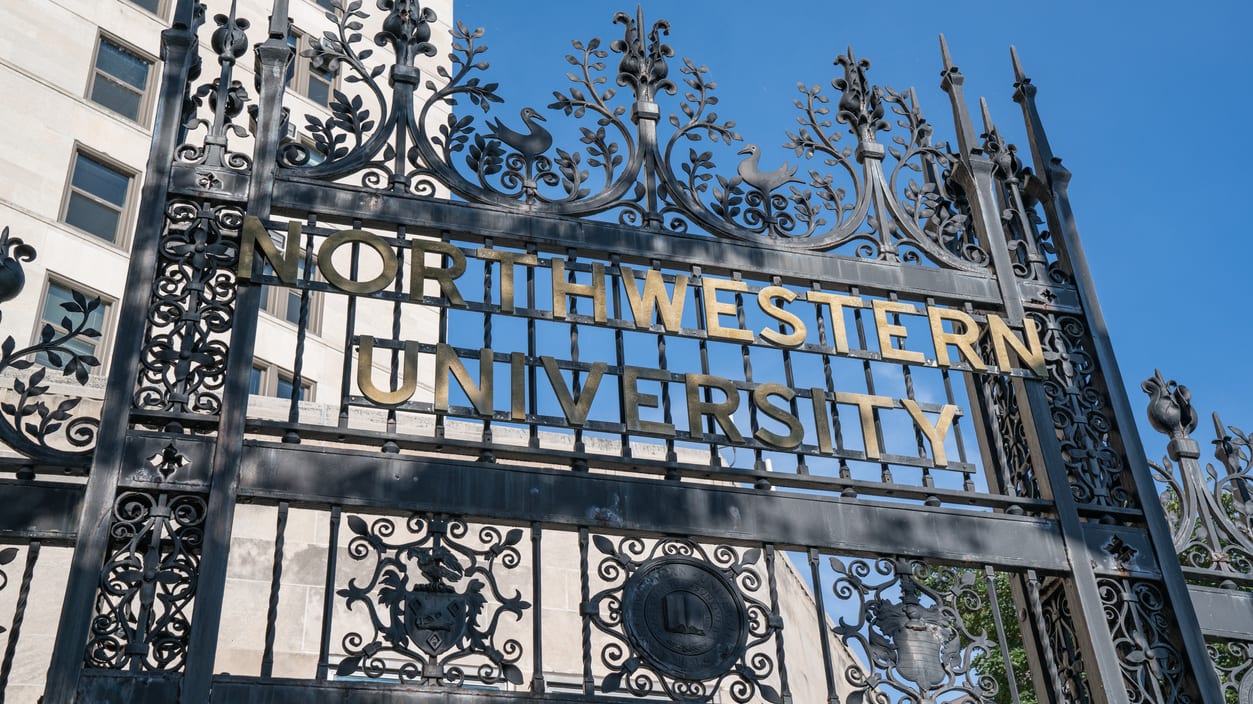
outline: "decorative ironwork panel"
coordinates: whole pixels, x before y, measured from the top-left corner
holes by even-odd
[[[206,505],[201,496],[133,491],[124,491],[114,502],[108,559],[102,569],[85,659],[87,667],[152,671],[176,671],[185,667],[192,606],[196,593]]]
[[[158,274],[154,282],[145,339],[141,355],[141,371],[135,395],[135,407],[142,412],[216,415],[220,410],[228,345],[226,336],[232,325],[236,292],[235,275],[238,253],[237,235],[242,222],[242,209],[236,205],[173,198],[167,206],[167,229],[160,242]]]
[[[1231,640],[1211,640],[1207,646],[1222,684],[1224,699],[1230,704],[1253,704],[1253,641]]]
[[[1031,610],[1037,620],[1038,630],[1041,635],[1045,666],[1054,691],[1059,692],[1062,701],[1086,703],[1092,701],[1089,681],[1087,676],[1080,644],[1081,635],[1076,631],[1069,600],[1063,582],[1057,578],[1047,579],[1042,587],[1038,579],[1028,580],[1028,599]]]
[[[637,537],[612,538],[600,534],[590,536],[598,557],[596,576],[606,584],[585,603],[584,619],[610,638],[599,648],[598,659],[607,672],[598,682],[600,692],[610,694],[621,691],[638,697],[657,693],[678,702],[709,702],[723,686],[736,703],[759,699],[777,704],[783,701],[775,678],[778,663],[770,648],[784,626],[775,607],[756,596],[764,588],[763,570],[774,571],[773,563],[763,565],[761,548],[737,549],[726,545],[704,546],[686,539],[668,538],[649,540]],[[585,650],[591,644],[585,635]]]
[[[1013,272],[1017,278],[1053,286],[1073,284],[1073,276],[1059,259],[1052,234],[1046,228],[1040,198],[1046,197],[1047,187],[1020,159],[1015,145],[1005,140],[991,118],[986,101],[981,99],[984,128],[982,150],[992,162],[997,186],[996,197],[1001,210],[1002,226],[1005,232],[1007,246],[1012,258]]]
[[[293,175],[330,179],[358,175],[364,187],[433,196],[442,185],[470,201],[535,212],[574,216],[617,211],[620,222],[679,232],[699,231],[774,247],[827,250],[846,247],[856,256],[982,272],[989,256],[970,226],[962,195],[950,178],[957,159],[944,143],[936,143],[913,94],[872,85],[866,78],[870,63],[850,52],[836,60],[844,75],[830,81],[837,92],[835,113],[821,87],[801,87],[799,128],[783,145],[804,160],[804,169],[785,163],[773,170],[761,165],[762,151],[753,143],[739,150],[734,175],[718,171],[714,150],[742,140],[733,121],[720,118],[708,68],[683,58],[677,83],[671,75],[672,48],[663,42],[670,29],[664,20],[647,26],[641,13],[616,15],[624,35],[604,47],[600,39],[573,42],[571,88],[556,92],[549,108],[577,121],[581,145],[564,148],[556,144],[541,112],[528,106],[520,111],[521,130],[486,114],[502,100],[488,76],[481,31],[455,24],[450,65],[436,68],[441,81],[426,80],[424,101],[414,95],[420,82],[414,59],[436,53],[430,40],[434,11],[399,2],[386,4],[375,43],[390,46],[396,59],[390,90],[381,82],[386,66],[371,62],[360,27],[373,19],[360,3],[336,4],[337,29],[314,41],[308,56],[326,67],[344,69],[346,81],[362,88],[357,95],[334,91],[329,119],[307,114],[305,128],[315,139],[312,147],[290,140],[280,152],[280,163]],[[683,87],[677,113],[668,114],[669,136],[657,133],[663,121],[659,99],[677,93]],[[634,102],[615,100],[619,89],[607,87],[610,78],[628,89]],[[621,55],[615,72],[607,69],[610,51]],[[880,132],[890,133],[887,145],[878,141]]]
[[[865,667],[853,666],[840,673],[857,691],[852,701],[879,702],[895,701],[926,702],[951,697],[990,702],[998,693],[998,682],[980,671],[979,662],[993,653],[996,645],[985,630],[975,631],[967,622],[972,611],[989,608],[987,587],[975,570],[929,565],[919,561],[885,558],[875,560],[831,558],[830,564],[835,573],[831,588],[837,598],[846,601],[855,616],[840,616],[833,630],[837,636],[864,659]]]
[[[366,579],[353,578],[336,593],[349,611],[365,611],[370,627],[365,632],[352,631],[343,636],[342,647],[347,655],[335,668],[336,675],[395,679],[405,682],[458,687],[468,684],[523,683],[523,675],[517,664],[523,653],[523,644],[503,631],[502,619],[520,620],[531,605],[519,590],[501,584],[503,575],[521,566],[524,530],[479,526],[476,531],[461,518],[431,515],[414,515],[405,520],[398,536],[396,518],[367,519],[350,514],[345,521],[352,535],[347,547],[348,557],[369,567]]]
[[[1130,702],[1178,702],[1182,704],[1197,701],[1188,689],[1186,666],[1177,640],[1178,634],[1161,586],[1154,582],[1101,576],[1097,583],[1105,609],[1106,618],[1122,670],[1128,697]]]
[[[1010,495],[1034,498],[1043,498],[1032,455],[1028,431],[1013,381],[1006,379],[984,379],[978,382],[983,394],[983,410],[989,431],[988,436],[994,444],[995,471],[1002,491]]]
[[[209,42],[221,68],[217,77],[196,85],[202,71],[199,52],[193,50],[194,60],[183,97],[181,134],[184,141],[194,135],[199,141],[185,141],[175,149],[175,163],[197,167],[198,185],[205,191],[222,190],[233,172],[246,175],[253,162],[248,156],[232,146],[233,141],[249,138],[251,134],[246,125],[245,110],[249,108],[250,96],[242,82],[233,77],[236,63],[249,49],[246,31],[251,25],[249,20],[237,17],[233,4],[228,14],[218,14],[213,17],[216,27],[211,34]],[[198,10],[203,15],[204,9],[202,4]]]
[[[1053,424],[1056,429],[1074,498],[1078,503],[1121,507],[1136,507],[1137,500],[1126,484],[1126,459],[1121,447],[1121,439],[1114,424],[1106,387],[1089,341],[1090,332],[1081,316],[1033,311],[1028,315],[1040,328],[1048,376],[1042,381],[1051,406]]]

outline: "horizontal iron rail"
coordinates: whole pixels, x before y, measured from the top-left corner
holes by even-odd
[[[931,296],[944,303],[1000,304],[1001,298],[995,279],[988,273],[975,273],[924,266],[905,266],[832,254],[787,251],[703,236],[643,230],[610,222],[570,219],[501,211],[484,206],[384,193],[334,184],[279,177],[275,182],[273,208],[275,213],[314,213],[322,217],[358,218],[367,213],[369,222],[400,223],[432,233],[448,232],[457,238],[476,240],[491,238],[495,246],[534,246],[544,251],[565,252],[573,247],[582,256],[607,259],[616,254],[626,263],[647,264],[656,259],[666,266],[701,266],[707,274],[728,275],[737,270],[777,274],[788,283],[807,286],[814,281],[858,286],[864,294],[893,292],[909,296]]]
[[[781,550],[816,548],[853,555],[897,554],[951,561],[973,561],[1008,568],[1063,572],[1069,566],[1059,526],[1055,521],[1023,516],[732,487],[447,459],[248,441],[244,450],[240,496],[302,504],[341,505],[347,510],[433,511],[527,524],[534,522],[563,527],[590,526],[610,531],[641,531],[755,544],[775,542]]]

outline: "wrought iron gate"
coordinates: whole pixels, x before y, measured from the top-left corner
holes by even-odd
[[[961,74],[944,51],[943,87],[952,100],[955,141],[937,141],[912,92],[872,85],[867,60],[842,54],[830,89],[801,86],[791,166],[743,141],[717,106],[710,70],[673,52],[666,23],[618,13],[620,39],[573,43],[571,81],[545,110],[499,116],[480,34],[457,24],[446,63],[437,53],[432,13],[413,0],[333,0],[334,31],[312,41],[309,58],[344,78],[327,119],[291,115],[283,100],[292,54],[285,0],[278,0],[261,36],[232,10],[206,27],[216,66],[198,56],[204,7],[182,0],[163,40],[164,75],[119,333],[99,422],[69,400],[53,406],[38,356],[77,378],[98,362],[68,344],[88,329],[92,300],[67,302],[65,324],[25,350],[6,343],[0,365],[21,372],[0,424],[6,439],[32,458],[25,473],[68,469],[86,484],[17,480],[0,485],[15,513],[6,539],[28,541],[26,576],[46,539],[75,541],[44,702],[596,701],[767,702],[1221,702],[1222,695],[1119,377],[1067,200],[1067,172],[1053,156],[1034,103],[1035,88],[1015,60],[1015,85],[1030,141],[1030,166],[1002,139],[984,107],[981,132],[967,110]],[[293,374],[281,409],[249,396],[263,296],[287,294],[292,327],[265,345],[287,349]],[[255,97],[236,65],[257,38]],[[302,401],[302,387],[316,365],[327,405]],[[230,649],[252,623],[261,639],[251,660]],[[305,639],[307,654],[288,657],[287,638]],[[250,592],[231,580],[241,572],[266,589]],[[5,253],[34,256],[6,237]]]

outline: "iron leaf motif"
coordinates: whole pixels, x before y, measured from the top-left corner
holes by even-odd
[[[89,299],[79,291],[72,291],[71,300],[59,304],[64,313],[56,326],[48,322],[41,326],[37,342],[19,349],[14,337],[8,335],[0,345],[0,371],[11,370],[30,373],[13,377],[12,386],[16,399],[0,404],[0,436],[9,445],[31,459],[70,466],[86,466],[93,451],[99,427],[99,418],[74,412],[80,407],[82,399],[52,392],[48,371],[60,371],[59,376],[80,386],[88,384],[91,369],[101,366],[100,359],[77,346],[76,341],[99,339],[102,332],[91,325],[91,319],[103,304],[100,298]],[[34,248],[9,235],[7,226],[0,235],[0,288],[0,297],[15,297],[25,282],[19,262],[33,260],[36,255]]]
[[[288,139],[279,151],[280,173],[330,180],[356,176],[364,187],[431,197],[445,187],[463,199],[507,209],[559,215],[616,213],[620,222],[665,231],[703,233],[788,249],[831,250],[856,256],[979,271],[990,264],[984,245],[974,234],[965,201],[950,177],[957,159],[943,143],[936,143],[914,97],[868,82],[869,61],[848,52],[835,60],[844,73],[830,82],[839,95],[834,121],[821,88],[801,86],[800,129],[783,144],[805,162],[772,170],[757,167],[765,152],[755,147],[730,176],[719,171],[719,150],[742,140],[734,121],[721,117],[710,69],[686,57],[678,63],[679,82],[671,77],[675,50],[664,41],[671,27],[663,21],[647,25],[641,12],[614,16],[624,34],[606,45],[599,40],[573,41],[568,88],[554,92],[549,108],[572,121],[578,145],[555,144],[544,112],[524,106],[513,121],[489,115],[500,99],[497,84],[488,80],[482,31],[455,22],[448,64],[436,66],[433,78],[420,79],[415,60],[434,51],[430,39],[434,14],[415,0],[379,0],[382,16],[374,42],[394,48],[396,61],[385,84],[386,66],[368,61],[373,51],[362,47],[362,30],[372,17],[355,1],[327,13],[337,27],[313,43],[309,56],[327,66],[338,66],[347,81],[366,88],[359,96],[333,95],[330,117],[306,116],[312,147]],[[892,169],[886,170],[878,133],[893,132]],[[678,94],[677,108],[664,118],[656,100]],[[846,126],[857,147],[843,146],[835,123]],[[609,84],[611,79],[631,94],[628,102]],[[611,52],[621,55],[615,71],[606,64]],[[715,145],[705,150],[682,148],[697,142]],[[429,92],[424,98],[414,95],[419,84]],[[894,126],[888,119],[889,110],[900,118]]]

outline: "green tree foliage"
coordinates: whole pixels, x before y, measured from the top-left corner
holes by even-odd
[[[1026,650],[1016,614],[1009,576],[1003,573],[995,573],[993,582],[1009,649],[1010,660],[1021,704],[1037,704],[1029,668]],[[980,656],[974,660],[973,664],[976,671],[995,678],[999,686],[995,702],[999,704],[1013,704],[1013,700],[1006,667],[1000,649],[996,648],[991,652]],[[963,615],[972,632],[986,631],[995,643],[997,632],[989,600],[980,610]]]
[[[981,675],[992,677],[998,685],[998,691],[993,701],[997,704],[1038,704],[1029,668],[1026,649],[1015,610],[1015,604],[1011,589],[1009,574],[995,573],[993,581],[1009,651],[1010,661],[1019,697],[1017,703],[1014,698],[1001,649],[998,644],[997,630],[990,600],[985,596],[982,605],[975,609],[961,609],[961,616],[968,630],[973,634],[985,633],[992,642],[992,650],[973,659],[973,669]],[[941,584],[927,584],[931,587],[943,589]]]

